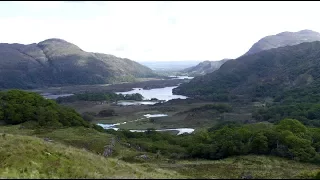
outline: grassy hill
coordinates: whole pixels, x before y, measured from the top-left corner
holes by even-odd
[[[104,145],[109,143],[113,135],[105,133],[101,133],[92,129],[77,127],[56,130],[49,132],[44,131],[40,132],[30,129],[20,129],[18,125],[13,126],[0,126],[0,177],[5,178],[240,178],[243,176],[251,176],[254,178],[312,178],[319,172],[319,165],[299,162],[282,158],[262,155],[256,155],[236,156],[218,160],[178,160],[174,163],[167,163],[165,156],[158,160],[154,159],[142,162],[123,161],[123,160],[140,154],[123,146],[117,146],[117,155],[106,158],[98,154],[99,150],[102,150]],[[48,142],[43,139],[45,137],[51,138],[54,142]],[[152,158],[152,154],[142,152]]]
[[[53,142],[47,142],[39,138],[27,136],[6,134],[4,137],[1,133],[0,144],[1,144],[0,153],[0,177],[5,178],[179,178],[184,177],[173,171],[156,168],[157,169],[150,168],[136,164],[130,164],[114,158],[106,158],[82,149],[79,149]]]
[[[77,46],[62,39],[48,39],[37,44],[36,43],[27,45],[19,44],[12,44],[0,43],[0,88],[24,88],[22,89],[59,85],[65,85],[100,84],[127,81],[132,81],[138,77],[154,77],[155,75],[151,69],[131,60],[124,58],[120,58],[112,55],[97,53],[85,52]]]

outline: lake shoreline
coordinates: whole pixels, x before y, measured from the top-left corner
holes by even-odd
[[[25,91],[40,93],[39,94],[45,93],[49,93],[53,95],[66,94],[71,94],[89,92],[124,92],[133,90],[133,88],[150,89],[169,87],[173,86],[177,86],[182,83],[185,83],[190,81],[190,79],[176,79],[172,78],[172,79],[147,80],[138,82],[123,83],[115,84],[106,84],[84,85],[77,85],[69,86],[53,87],[41,88],[29,90]]]

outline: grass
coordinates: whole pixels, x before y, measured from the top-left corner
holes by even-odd
[[[298,162],[277,157],[252,155],[232,157],[220,160],[185,160],[177,161],[173,164],[167,162],[168,158],[164,156],[159,159],[155,159],[155,154],[144,152],[140,152],[116,142],[115,154],[111,157],[105,158],[100,155],[103,151],[105,145],[109,144],[113,135],[99,132],[92,129],[77,127],[53,130],[41,130],[19,129],[19,126],[0,126],[0,178],[229,178],[240,178],[243,173],[250,174],[255,178],[309,178],[315,175],[320,169],[319,165]],[[142,160],[136,157],[146,153],[150,160]],[[49,142],[43,140],[45,136],[55,141]],[[266,125],[260,123],[256,128],[262,128]],[[5,139],[1,134],[6,133]]]
[[[198,128],[211,127],[219,122],[224,119],[237,120],[247,119],[251,117],[251,114],[245,116],[241,119],[239,113],[229,113],[224,115],[214,112],[209,111],[193,112],[187,112],[194,108],[198,108],[210,103],[206,102],[178,104],[164,104],[156,106],[114,106],[110,104],[97,104],[90,102],[79,101],[77,102],[64,104],[76,109],[79,113],[88,112],[93,112],[97,113],[104,109],[114,109],[117,115],[112,117],[95,117],[93,123],[102,123],[109,124],[116,123],[127,122],[127,124],[121,125],[120,124],[119,128],[130,129],[142,129],[153,128],[157,129],[170,128]],[[144,121],[132,122],[128,123],[130,121],[142,118],[144,114],[160,114],[168,114],[168,117],[162,117],[157,119],[153,122]],[[222,116],[229,118],[222,118]]]
[[[282,179],[297,178],[306,178],[311,175],[313,175],[320,170],[320,166],[312,164],[305,163],[301,163],[294,161],[276,157],[268,156],[249,155],[247,156],[242,156],[232,157],[220,160],[212,161],[203,161],[205,160],[198,161],[181,161],[171,165],[166,164],[161,166],[171,170],[175,170],[180,173],[194,178],[224,178],[228,179],[233,178],[241,178],[241,174],[250,174],[255,178]]]
[[[72,127],[52,130],[44,129],[30,130],[32,129],[19,129],[20,126],[16,125],[17,126],[0,126],[0,133],[6,133],[23,135],[27,135],[34,136],[42,138],[48,138],[61,143],[68,145],[74,146],[79,148],[83,148],[98,154],[104,152],[104,146],[109,144],[113,135],[99,132],[95,130],[90,128],[80,127]]]
[[[55,142],[47,142],[39,138],[29,136],[6,134],[6,136],[0,138],[0,178],[179,178],[183,177],[174,171],[157,168],[151,168],[137,164],[131,164],[112,158],[105,158],[85,150],[68,146]]]

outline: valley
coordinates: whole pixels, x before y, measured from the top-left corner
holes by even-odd
[[[108,54],[88,52],[73,44],[62,39],[52,38],[34,44],[0,43],[0,144],[0,178],[173,178],[222,178],[226,179],[235,178],[247,179],[266,178],[287,178],[320,179],[320,74],[320,34],[310,30],[302,30],[297,32],[284,32],[262,38],[252,45],[246,53],[238,58],[216,61],[146,62],[142,63]]]

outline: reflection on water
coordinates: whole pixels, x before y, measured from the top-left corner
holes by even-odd
[[[178,131],[178,134],[176,135],[180,135],[186,133],[190,134],[195,130],[191,128],[177,128],[175,129],[164,129],[154,130],[157,131]],[[97,125],[98,125],[104,128],[105,129],[113,129],[117,131],[118,130],[120,129],[118,128],[113,127],[120,124],[120,123],[114,124],[102,124],[98,123]],[[144,132],[148,130],[146,130],[130,130],[130,132]],[[122,123],[121,124],[126,124],[126,122]]]
[[[186,96],[178,95],[174,95],[172,94],[172,90],[179,86],[170,86],[172,87],[157,88],[146,90],[147,89],[137,88],[133,88],[133,90],[126,92],[117,92],[117,94],[132,94],[137,93],[141,94],[144,98],[145,99],[157,98],[158,100],[162,100],[167,101],[173,99],[184,99],[188,98]]]
[[[186,133],[190,134],[191,133],[195,130],[191,128],[177,128],[175,129],[164,129],[154,130],[157,131],[178,131],[178,134],[176,135],[180,135]],[[99,123],[97,124],[105,129],[110,129],[119,130],[119,128],[114,127],[122,124],[126,124],[127,122],[122,122],[124,123],[108,124],[103,124]],[[146,118],[155,117],[162,117],[169,116],[166,114],[147,114],[143,116],[147,117]],[[132,132],[144,132],[148,130],[146,130],[129,130]],[[129,122],[132,122],[141,120],[145,119],[145,118],[141,118],[136,120],[131,121],[127,121]]]
[[[190,134],[195,130],[191,128],[178,128],[176,129],[166,129],[154,130],[157,131],[178,131],[180,132],[176,135],[180,135],[186,133]],[[146,130],[129,130],[132,132],[144,132],[148,130]]]
[[[159,102],[157,101],[118,101],[117,105],[129,106],[130,105],[153,105]]]
[[[149,114],[145,114],[147,115],[143,115],[148,118],[153,117],[165,117],[169,115],[165,114],[151,114],[153,115]]]
[[[183,76],[169,76],[170,78],[175,79],[192,79],[195,77]]]

